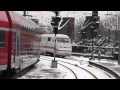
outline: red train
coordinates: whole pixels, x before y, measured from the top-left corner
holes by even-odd
[[[1,74],[7,71],[8,72],[14,72],[19,70],[19,71],[25,68],[38,62],[39,58],[39,34],[41,33],[40,30],[39,26],[34,22],[20,15],[15,13],[16,12],[8,11],[0,11],[0,74]]]

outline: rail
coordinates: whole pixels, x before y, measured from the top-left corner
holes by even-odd
[[[111,74],[117,79],[120,79],[120,76],[116,73],[108,68],[102,65],[97,64],[93,62],[89,61],[89,64],[97,67],[102,69]]]
[[[96,79],[98,79],[98,77],[96,76],[88,70],[79,66],[68,62],[57,60],[57,61],[65,63],[79,68],[85,71],[91,75]],[[50,60],[52,59],[47,57],[46,59],[43,60],[49,59]],[[43,59],[43,58],[42,57],[42,59]]]

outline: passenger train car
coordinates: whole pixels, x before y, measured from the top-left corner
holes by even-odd
[[[16,12],[8,11],[0,11],[0,74],[1,74],[5,71],[9,71],[13,72],[14,71],[19,70],[19,71],[25,68],[38,62],[39,58],[39,36],[40,32],[38,33],[40,30],[39,26],[34,22],[20,15],[15,13]]]
[[[56,56],[70,56],[72,53],[72,47],[70,38],[66,35],[62,34],[56,34],[56,45],[55,42],[55,34],[41,34],[40,38],[41,38],[40,42],[40,46],[41,54],[46,54],[47,53],[53,55],[54,55],[55,52],[56,54]]]

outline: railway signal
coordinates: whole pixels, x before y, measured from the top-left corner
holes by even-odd
[[[61,20],[62,19],[58,16],[54,17],[53,17],[51,22],[51,26],[52,25],[54,30],[54,34],[58,34],[58,29],[59,23]]]
[[[92,46],[91,59],[93,59],[93,37],[94,39],[97,35],[97,30],[99,27],[99,20],[98,11],[93,11],[92,13],[91,22],[92,20],[91,25],[91,36],[92,42]]]
[[[86,38],[86,32],[82,32],[81,35],[82,33],[82,37],[83,39]]]
[[[57,61],[55,60],[56,52],[56,34],[58,34],[58,29],[59,23],[61,20],[61,18],[59,16],[59,11],[54,11],[54,12],[56,16],[52,18],[51,25],[53,26],[55,37],[55,43],[54,56],[54,60],[52,60],[52,64],[51,67],[53,68],[57,68]]]
[[[99,27],[99,19],[100,19],[98,15],[98,11],[93,11],[93,13],[91,19],[92,23],[91,24],[91,30],[92,38],[96,37],[97,35],[97,31]]]
[[[97,30],[96,23],[92,23],[91,26],[91,38],[95,38],[97,35]]]
[[[93,11],[92,14],[92,16],[98,16],[98,11]]]

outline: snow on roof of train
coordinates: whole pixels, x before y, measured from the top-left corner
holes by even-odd
[[[55,34],[41,34],[41,36],[48,37],[54,37],[55,35]],[[61,34],[57,34],[56,33],[56,37],[68,37],[69,38],[67,35]]]

